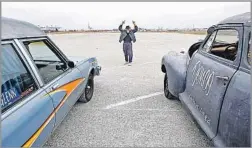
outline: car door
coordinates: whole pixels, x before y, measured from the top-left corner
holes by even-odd
[[[46,95],[47,93],[40,87],[35,75],[32,70],[32,69],[25,59],[25,57],[21,53],[17,45],[12,41],[2,41],[1,54],[1,120],[1,127],[2,147],[19,147],[23,146],[27,147],[36,146],[41,146],[47,139],[50,135],[53,129],[55,122],[55,118],[53,118],[52,113],[54,109],[53,106],[52,99]]]
[[[242,26],[219,26],[207,39],[205,43],[200,47],[199,51],[194,54],[189,64],[187,72],[186,85],[185,92],[181,96],[182,101],[188,108],[197,121],[205,132],[210,138],[214,138],[216,134],[218,126],[220,112],[224,96],[228,85],[231,79],[237,70],[239,64],[241,52],[243,31]]]
[[[60,123],[77,100],[83,92],[85,87],[86,79],[75,66],[75,68],[70,68],[67,63],[68,62],[57,48],[46,38],[41,38],[39,39],[35,39],[23,40],[23,45],[26,47],[27,51],[31,56],[34,64],[37,68],[37,70],[43,83],[43,87],[50,96],[52,97],[56,115],[56,126]]]
[[[244,32],[244,42],[243,46],[241,62],[238,70],[233,77],[229,85],[226,93],[224,99],[221,111],[217,136],[213,140],[217,146],[236,147],[251,147],[251,106],[251,65],[252,61],[251,54],[252,49],[251,46],[251,36],[250,27],[245,27]]]

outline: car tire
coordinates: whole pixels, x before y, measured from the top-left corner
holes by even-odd
[[[88,79],[88,81],[85,88],[83,93],[79,99],[78,101],[84,103],[85,103],[89,102],[92,98],[94,90],[94,78],[91,74]]]
[[[166,98],[171,100],[175,99],[175,98],[170,92],[168,88],[168,79],[167,74],[165,74],[164,81],[164,94]]]

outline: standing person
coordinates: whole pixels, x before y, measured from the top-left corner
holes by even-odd
[[[135,22],[136,21],[132,21],[132,22],[134,26],[134,30],[133,28],[132,30],[130,26],[126,26],[125,30],[122,29],[123,24],[125,24],[125,21],[124,21],[120,24],[119,29],[121,33],[119,41],[121,43],[123,40],[123,50],[125,58],[125,66],[127,63],[130,67],[132,62],[133,56],[132,46],[132,42],[134,43],[136,42],[136,38],[134,32],[135,34],[138,30],[138,27]]]

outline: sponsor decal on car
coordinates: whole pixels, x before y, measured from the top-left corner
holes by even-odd
[[[1,107],[3,108],[11,104],[20,98],[21,96],[18,92],[16,88],[12,88],[6,91],[2,92],[1,97]]]
[[[210,91],[213,81],[214,77],[214,71],[210,71],[212,70],[206,68],[202,65],[201,61],[198,61],[193,68],[192,73],[192,86],[196,85],[197,83],[200,86],[205,93],[205,95],[208,95]]]
[[[32,86],[20,94],[15,87],[12,88],[4,92],[2,92],[1,97],[1,105],[2,109],[8,106],[9,105],[10,105],[16,101],[24,97],[25,96],[29,95],[33,90],[35,88]]]

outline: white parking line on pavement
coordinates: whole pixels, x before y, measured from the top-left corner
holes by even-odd
[[[161,63],[160,61],[152,61],[154,62],[149,62],[137,64],[134,64],[133,62],[132,66],[137,65],[135,66],[140,66],[148,64]],[[107,68],[103,68],[102,70],[105,70],[117,68],[128,67],[127,65],[121,65],[119,66],[115,66]]]
[[[124,101],[114,104],[109,105],[105,107],[105,109],[109,109],[115,107],[127,104],[138,101],[144,99],[156,96],[163,94],[163,92],[158,92],[154,93],[151,94],[147,95],[146,95],[131,99]]]
[[[140,66],[148,64],[160,63],[161,65],[161,62],[159,61],[157,62],[148,62],[140,64],[137,65]]]
[[[110,110],[126,111],[161,111],[176,112],[180,112],[184,110],[179,109],[171,110],[168,108],[169,109],[165,108],[159,108],[161,109],[157,108],[141,108],[137,109],[133,108],[110,108]],[[88,108],[83,108],[83,110],[107,110],[109,109],[103,108],[98,108],[90,107],[86,107]]]

